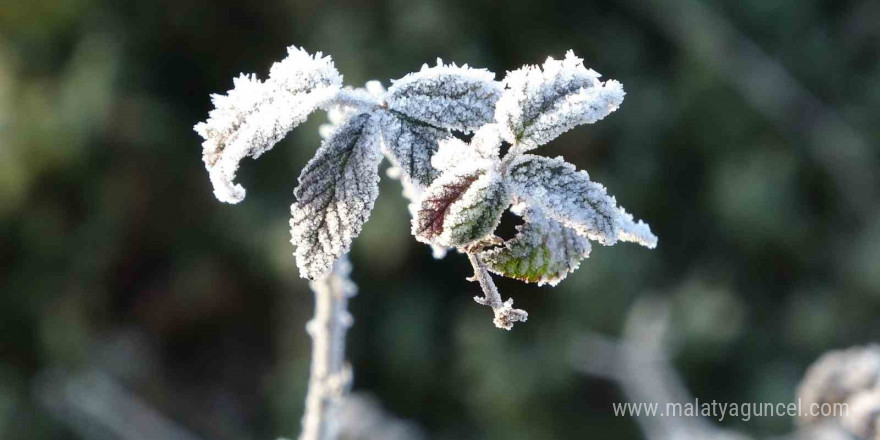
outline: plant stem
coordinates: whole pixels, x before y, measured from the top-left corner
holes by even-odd
[[[491,277],[485,264],[479,256],[474,252],[469,252],[468,257],[474,269],[474,276],[468,280],[479,282],[484,293],[484,297],[476,296],[473,299],[479,304],[488,306],[492,308],[495,316],[493,321],[496,327],[507,330],[511,330],[516,321],[525,322],[529,316],[524,310],[512,308],[513,298],[503,301]]]
[[[373,109],[382,105],[375,97],[362,89],[343,89],[339,91],[331,102],[337,105],[365,110]]]
[[[312,356],[308,389],[305,405],[305,413],[302,420],[302,431],[298,440],[332,440],[336,437],[337,429],[335,418],[339,403],[349,390],[352,378],[351,366],[345,361],[345,335],[353,320],[347,309],[348,299],[356,294],[357,287],[349,278],[351,266],[346,255],[335,263],[331,273],[322,279],[310,282],[310,286],[315,296],[315,315],[305,327],[312,339]]]

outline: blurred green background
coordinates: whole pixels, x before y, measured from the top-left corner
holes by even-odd
[[[616,336],[633,301],[647,293],[672,301],[676,365],[697,398],[730,402],[790,402],[806,365],[826,350],[880,339],[880,150],[880,3],[872,0],[608,1],[354,0],[350,1],[34,0],[3,2],[0,15],[0,439],[116,438],[80,413],[102,412],[83,397],[104,387],[74,388],[68,379],[100,371],[146,407],[200,439],[268,439],[297,436],[307,377],[309,342],[303,327],[312,311],[312,296],[294,266],[287,222],[297,175],[318,145],[319,113],[258,161],[245,161],[240,180],[250,192],[242,205],[225,205],[214,200],[192,125],[208,116],[210,93],[226,92],[240,71],[264,75],[290,44],[331,54],[349,85],[400,77],[437,58],[488,68],[498,74],[572,49],[596,70],[623,83],[628,94],[622,108],[600,123],[575,129],[543,148],[543,155],[563,155],[606,186],[630,212],[650,223],[661,242],[654,252],[632,245],[594,248],[591,258],[556,289],[498,279],[500,289],[531,315],[510,333],[493,328],[489,311],[470,300],[478,291],[465,258],[454,254],[439,262],[412,239],[399,183],[385,177],[375,211],[353,248],[354,278],[361,290],[351,305],[356,321],[348,337],[356,390],[374,393],[391,413],[415,421],[434,439],[613,439],[641,437],[632,419],[613,417],[611,402],[623,399],[615,383],[578,374],[569,357],[571,342],[586,331]],[[759,436],[788,432],[793,422],[786,418],[754,418],[747,423],[727,419],[724,424]],[[147,420],[129,420],[132,432]]]

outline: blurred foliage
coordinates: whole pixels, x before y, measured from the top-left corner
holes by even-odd
[[[357,322],[349,337],[357,389],[374,393],[393,414],[416,421],[435,439],[637,438],[632,420],[613,417],[611,402],[622,398],[611,383],[578,375],[569,364],[570,341],[582,331],[616,334],[633,299],[647,291],[673,299],[678,366],[695,395],[705,400],[790,402],[805,367],[824,350],[880,339],[880,206],[876,182],[880,136],[880,4],[872,1],[583,1],[297,0],[254,2],[171,0],[33,0],[3,4],[0,16],[0,439],[73,439],[82,436],[33,396],[46,370],[106,369],[155,409],[204,439],[266,439],[297,434],[305,388],[309,346],[303,327],[313,307],[307,285],[296,273],[287,231],[288,210],[297,173],[318,145],[317,116],[293,133],[262,160],[244,165],[241,179],[250,196],[241,206],[222,205],[213,199],[192,125],[207,116],[210,93],[226,91],[239,71],[264,74],[290,43],[332,54],[348,85],[400,77],[437,57],[503,72],[573,48],[590,66],[625,85],[628,95],[621,109],[602,123],[574,130],[546,148],[585,169],[653,227],[661,242],[654,252],[630,246],[596,249],[581,269],[555,289],[499,279],[499,288],[530,313],[530,321],[507,334],[494,328],[485,308],[473,303],[467,260],[455,254],[439,262],[408,236],[408,216],[396,182],[389,179],[352,256],[360,292],[351,305]],[[782,433],[792,426],[787,418],[760,418],[738,427],[755,434]],[[734,36],[767,56],[756,60],[725,44]],[[788,89],[813,107],[780,101]],[[798,87],[780,82],[777,68]]]

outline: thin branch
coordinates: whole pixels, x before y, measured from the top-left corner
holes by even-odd
[[[665,345],[669,324],[669,304],[660,298],[643,297],[632,306],[625,323],[621,341],[590,333],[584,334],[576,344],[573,354],[576,368],[588,374],[606,377],[617,382],[628,402],[636,403],[647,402],[660,404],[693,402],[694,398],[670,362]],[[634,419],[639,425],[645,437],[650,440],[715,439],[744,438],[735,433],[719,429],[702,417],[666,417],[638,416]]]
[[[370,94],[367,90],[361,89],[354,89],[346,88],[338,91],[335,97],[329,102],[332,104],[364,110],[371,110],[383,106],[376,97]]]
[[[315,315],[306,328],[312,339],[312,359],[305,413],[302,420],[302,430],[299,440],[333,440],[336,436],[337,427],[334,422],[339,403],[349,390],[352,378],[351,366],[345,361],[345,335],[353,320],[347,309],[348,299],[356,294],[357,288],[349,278],[351,266],[346,256],[342,256],[334,265],[331,273],[322,279],[310,282],[316,300]]]
[[[667,300],[657,297],[645,297],[639,298],[629,311],[620,340],[590,332],[585,333],[574,343],[571,355],[574,368],[586,374],[616,381],[628,402],[638,404],[658,404],[661,410],[669,403],[680,405],[696,401],[670,359],[671,354],[667,338],[670,325],[670,306]],[[703,415],[692,417],[666,414],[665,416],[643,414],[633,416],[647,440],[752,440],[756,438],[718,425],[714,420]],[[849,440],[855,438],[849,435],[835,423],[821,423],[777,437],[765,437],[771,440]]]
[[[484,297],[476,296],[473,299],[479,304],[488,306],[492,308],[495,316],[493,321],[496,327],[507,330],[511,330],[515,322],[525,322],[529,316],[526,311],[512,308],[513,298],[503,301],[491,277],[485,264],[479,256],[475,253],[468,253],[468,257],[474,269],[474,276],[467,279],[470,281],[477,281],[480,285],[484,293]]]

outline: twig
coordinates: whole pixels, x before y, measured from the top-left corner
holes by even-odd
[[[349,278],[351,267],[347,257],[343,256],[334,265],[332,272],[323,279],[310,282],[310,286],[315,295],[315,315],[306,328],[312,339],[312,358],[305,412],[302,421],[302,430],[299,440],[331,440],[335,438],[337,427],[333,420],[339,403],[349,389],[352,377],[351,367],[345,360],[345,335],[353,320],[347,309],[348,299],[356,294],[357,288]]]
[[[633,305],[628,315],[620,340],[589,332],[582,335],[573,346],[572,359],[575,369],[590,375],[602,377],[617,382],[629,403],[655,403],[659,404],[691,402],[695,399],[670,361],[669,348],[665,342],[670,324],[669,304],[665,299],[654,297],[642,297]],[[736,431],[720,427],[707,417],[670,416],[663,417],[645,415],[633,417],[647,440],[751,440],[755,438]],[[855,438],[845,432],[838,424],[825,422],[799,429],[783,436],[768,438],[772,440],[850,440]]]
[[[478,281],[484,293],[484,297],[476,296],[473,299],[479,304],[488,306],[492,308],[495,316],[493,321],[496,327],[507,330],[511,330],[515,322],[525,322],[529,316],[526,311],[512,308],[513,298],[503,301],[487,269],[485,264],[476,253],[468,253],[468,257],[474,269],[474,276],[467,279],[470,281]]]
[[[588,374],[605,377],[617,382],[629,403],[648,402],[660,404],[690,402],[694,399],[680,376],[672,365],[666,353],[665,341],[669,325],[669,303],[659,298],[643,297],[633,305],[626,320],[621,340],[617,341],[602,335],[587,333],[575,345],[573,353],[575,368]],[[719,428],[703,417],[645,417],[634,417],[645,437],[650,440],[687,440],[734,439],[745,440],[749,438],[736,432]]]

